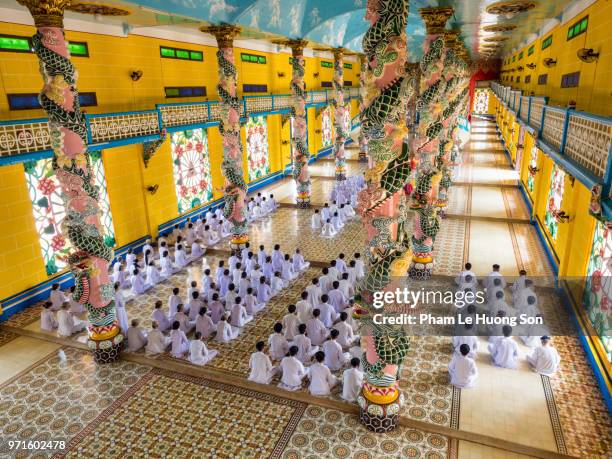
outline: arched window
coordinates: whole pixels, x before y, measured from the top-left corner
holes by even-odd
[[[267,124],[266,117],[262,116],[258,116],[249,118],[246,124],[246,135],[249,181],[257,180],[270,174],[268,139]]]

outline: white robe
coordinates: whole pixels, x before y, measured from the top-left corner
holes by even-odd
[[[204,255],[204,252],[202,248],[197,242],[193,242],[191,246],[191,252],[190,256],[192,260],[193,260],[200,257]]]
[[[350,358],[350,354],[348,352],[344,353],[340,344],[335,340],[331,339],[324,342],[322,348],[325,354],[325,358],[324,363],[329,369],[333,371],[337,371],[341,369],[348,362]]]
[[[182,249],[180,250],[176,250],[174,254],[175,258],[175,263],[179,269],[181,269],[185,267],[189,262],[188,258],[185,251]]]
[[[331,328],[338,317],[338,315],[335,311],[332,305],[328,303],[320,303],[318,307],[320,314],[319,318],[327,328]]]
[[[327,366],[318,362],[316,362],[308,368],[308,374],[310,381],[309,390],[312,395],[325,396],[331,394],[331,389],[336,385],[337,381],[335,377]]]
[[[302,380],[307,373],[302,363],[295,357],[284,357],[281,362],[280,365],[282,372],[281,381],[278,386],[284,389],[293,391],[301,389]]]
[[[176,358],[182,358],[189,349],[189,342],[184,332],[180,329],[176,330],[171,330],[170,335],[172,345],[171,350],[171,355]]]
[[[265,353],[257,351],[259,352],[252,353],[249,361],[250,373],[247,380],[263,384],[269,384],[273,377],[274,373],[272,364],[269,357]]]
[[[337,235],[337,231],[334,226],[330,223],[325,223],[323,226],[321,236],[325,238],[332,238]]]
[[[449,365],[449,369],[451,384],[459,388],[470,388],[474,386],[478,375],[478,370],[476,364],[472,358],[460,355],[454,355]]]
[[[192,331],[194,327],[194,323],[190,321],[188,316],[182,311],[176,313],[173,318],[173,321],[178,321],[180,324],[180,330],[187,334],[191,332]]]
[[[323,322],[318,318],[312,318],[306,323],[307,327],[307,333],[313,345],[321,345],[325,340],[328,335],[328,331]]]
[[[293,269],[295,273],[297,273],[306,269],[310,266],[310,262],[305,262],[303,256],[299,253],[294,253],[292,261],[293,263]]]
[[[470,352],[468,355],[471,359],[476,357],[479,344],[479,339],[475,336],[469,336],[457,335],[452,338],[453,345],[455,354],[460,355],[460,346],[463,344],[467,344],[470,348]]]
[[[123,304],[116,304],[116,317],[120,327],[123,334],[126,334],[129,328],[129,322],[126,310]]]
[[[232,306],[231,311],[230,320],[230,324],[235,327],[244,327],[248,323],[252,321],[253,317],[247,314],[245,307],[240,304],[235,304]]]
[[[177,311],[177,306],[180,304],[184,304],[182,298],[177,295],[171,294],[168,300],[169,313],[168,314],[169,317],[174,317]]]
[[[322,225],[322,220],[321,215],[320,213],[316,213],[312,215],[311,220],[311,228],[314,229],[321,229]]]
[[[557,372],[560,362],[560,357],[556,349],[549,345],[539,347],[534,350],[531,356],[527,356],[527,360],[535,372],[551,377],[550,376]]]
[[[208,350],[204,342],[195,339],[191,341],[189,351],[189,361],[194,364],[199,365],[204,365],[214,358],[217,355],[218,351],[214,350]]]
[[[217,325],[217,331],[215,339],[219,342],[226,343],[236,338],[239,334],[239,330],[233,327],[226,321],[220,320]]]
[[[298,317],[299,323],[305,323],[312,318],[312,306],[308,300],[299,300],[296,304],[296,312]]]
[[[298,328],[299,324],[301,323],[297,315],[292,313],[288,313],[283,317],[282,322],[284,333],[285,338],[289,341],[293,340],[294,337],[299,333]]]
[[[341,321],[334,325],[334,329],[338,330],[339,334],[337,338],[338,343],[344,348],[348,348],[351,347],[357,338],[354,334],[353,328],[345,321]]]
[[[46,331],[52,331],[58,327],[58,323],[56,319],[53,311],[49,309],[43,309],[41,312],[41,330]]]
[[[355,402],[361,391],[363,380],[363,372],[356,368],[351,368],[343,371],[343,381],[342,398],[349,402]]]
[[[61,337],[69,337],[76,333],[83,331],[86,327],[86,322],[73,317],[68,310],[62,309],[57,313],[58,327],[58,335]]]
[[[171,324],[170,320],[163,310],[159,309],[154,309],[154,310],[152,314],[152,320],[156,321],[157,322],[159,327],[159,331],[164,331],[168,330],[171,326]]]
[[[76,314],[80,314],[85,313],[86,309],[83,304],[77,302],[77,301],[73,300],[73,294],[68,294],[70,295],[67,295],[69,299],[70,309],[69,309],[71,313]]]
[[[149,355],[159,354],[165,352],[171,342],[171,338],[164,336],[162,332],[158,329],[153,329],[148,333],[147,338],[147,344],[145,350],[146,354]]]
[[[146,267],[146,284],[153,286],[154,285],[158,283],[162,280],[159,272],[155,266],[151,265]]]
[[[60,310],[62,305],[66,302],[68,301],[68,299],[64,293],[60,290],[59,289],[55,290],[52,290],[50,294],[49,301],[52,303],[51,310],[56,311]]]
[[[207,338],[211,336],[215,330],[214,323],[209,315],[197,315],[195,322],[195,331],[201,333],[203,338]]]
[[[286,355],[289,349],[289,344],[287,340],[283,334],[278,333],[274,333],[270,336],[268,341],[270,349],[270,355],[271,359],[275,360],[279,360],[283,359]]]
[[[519,355],[517,343],[510,337],[503,337],[503,338],[496,340],[489,344],[488,348],[495,366],[514,369],[517,365],[517,359]]]
[[[299,334],[293,338],[293,345],[298,346],[298,353],[296,356],[301,362],[305,363],[309,361],[319,349],[319,346],[312,346],[310,338],[303,334]]]
[[[127,334],[128,345],[127,350],[130,352],[135,352],[147,345],[147,335],[145,331],[140,327],[134,327],[130,326],[127,330],[126,336]]]
[[[320,296],[322,295],[322,291],[321,287],[317,284],[318,285],[312,284],[311,284],[306,287],[306,290],[308,294],[308,301],[313,308],[313,309],[317,307],[320,302]]]
[[[161,276],[166,277],[168,277],[172,275],[176,270],[174,266],[172,261],[169,256],[165,256],[167,257],[162,257],[160,260],[161,272]]]

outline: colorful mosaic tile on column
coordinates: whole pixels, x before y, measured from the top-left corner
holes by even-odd
[[[306,208],[310,206],[310,189],[311,185],[308,167],[309,154],[307,140],[306,97],[304,78],[305,72],[304,47],[307,45],[307,41],[301,40],[293,40],[286,43],[292,50],[292,79],[290,85],[293,96],[293,102],[292,113],[293,120],[291,136],[293,152],[293,176],[296,183],[296,189],[297,193],[296,202],[299,207]]]
[[[371,24],[363,39],[363,47],[369,67],[366,98],[362,115],[362,128],[368,140],[369,163],[365,174],[367,186],[359,195],[358,208],[367,232],[367,270],[365,279],[358,285],[356,316],[361,320],[361,346],[365,350],[362,359],[364,382],[359,400],[361,422],[374,432],[388,432],[396,427],[403,398],[398,385],[399,368],[409,348],[409,339],[401,328],[375,324],[372,318],[375,310],[372,305],[374,293],[388,287],[393,276],[404,276],[408,265],[409,241],[407,229],[408,211],[402,188],[408,180],[410,173],[409,151],[403,140],[406,135],[404,98],[409,96],[407,90],[412,87],[410,79],[405,76],[406,48],[406,25],[409,5],[406,0],[368,1],[365,19]]]
[[[346,108],[344,98],[344,86],[343,49],[338,48],[333,50],[334,58],[334,70],[333,83],[334,89],[333,94],[332,105],[334,108],[334,123],[335,133],[334,154],[336,166],[336,180],[346,180],[346,164],[344,144],[349,135],[346,131],[344,121]]]
[[[70,241],[73,249],[63,258],[74,276],[76,288],[72,298],[87,308],[89,323],[89,337],[88,344],[98,362],[103,363],[114,361],[118,356],[124,343],[116,318],[113,288],[108,275],[108,266],[113,257],[113,250],[104,243],[103,229],[100,219],[100,188],[96,183],[95,173],[87,149],[87,132],[85,118],[80,108],[78,91],[76,86],[77,72],[71,61],[63,28],[63,12],[70,2],[58,0],[45,2],[23,0],[19,2],[28,8],[34,19],[38,31],[32,38],[33,48],[40,61],[40,70],[45,84],[39,96],[40,104],[48,115],[54,154],[52,166],[61,187],[66,210],[66,215],[61,225],[61,231]]]
[[[359,105],[360,115],[364,109],[364,99],[366,96],[366,82],[368,67],[365,55],[360,55],[360,72],[359,79],[360,83],[359,92]],[[359,146],[359,153],[358,158],[360,162],[367,162],[368,159],[367,154],[367,140],[364,133],[364,129],[360,129],[358,138]]]
[[[427,27],[427,36],[424,47],[424,54],[420,62],[421,77],[420,82],[420,95],[416,105],[420,115],[419,128],[416,136],[412,141],[411,149],[418,157],[417,175],[412,197],[411,208],[415,210],[414,223],[414,230],[412,238],[413,256],[409,271],[410,278],[425,279],[432,275],[434,262],[433,253],[435,239],[440,227],[437,209],[433,204],[434,184],[438,171],[433,157],[439,152],[439,136],[442,130],[443,103],[446,86],[444,75],[444,26],[454,11],[451,7],[420,8],[420,13]]]
[[[204,27],[200,29],[215,36],[218,46],[217,57],[219,78],[217,88],[219,99],[221,120],[219,128],[222,138],[224,157],[221,168],[225,178],[224,193],[225,202],[224,214],[232,223],[232,236],[230,243],[232,250],[240,250],[248,240],[247,231],[248,227],[247,210],[245,204],[245,198],[247,191],[247,185],[244,179],[242,166],[243,158],[243,148],[240,137],[240,121],[241,109],[240,102],[237,96],[237,72],[234,60],[233,40],[240,32],[240,27],[228,25],[216,26]]]

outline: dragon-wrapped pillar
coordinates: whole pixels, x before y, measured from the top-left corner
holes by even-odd
[[[349,134],[346,130],[344,124],[346,108],[344,98],[344,79],[343,58],[344,50],[336,47],[333,51],[334,59],[333,92],[332,105],[334,108],[334,117],[335,139],[334,146],[335,168],[335,177],[337,181],[346,180],[345,142]]]
[[[440,179],[436,162],[440,147],[439,137],[442,130],[443,100],[446,88],[446,81],[443,76],[444,70],[443,62],[444,48],[444,26],[454,11],[451,7],[420,8],[420,13],[426,25],[427,33],[424,48],[424,54],[419,64],[421,73],[419,96],[417,107],[420,116],[417,134],[412,140],[412,149],[417,155],[417,173],[410,207],[415,211],[412,240],[413,255],[409,270],[409,277],[424,280],[432,275],[434,263],[433,253],[435,239],[440,227],[440,222],[434,202],[434,192]]]
[[[367,428],[376,432],[386,432],[395,429],[403,399],[398,382],[400,367],[409,348],[409,340],[401,326],[396,327],[374,323],[373,317],[377,310],[373,305],[373,293],[393,288],[393,277],[405,276],[410,258],[407,227],[408,213],[403,187],[410,178],[410,160],[408,148],[404,141],[407,131],[405,120],[405,105],[403,101],[412,85],[410,76],[405,74],[406,48],[406,24],[408,12],[408,0],[367,0],[366,20],[371,24],[362,41],[368,67],[364,108],[361,115],[362,128],[368,141],[368,165],[365,174],[367,187],[359,194],[358,211],[366,228],[367,238],[366,276],[357,286],[355,317],[361,321],[362,362],[364,373],[364,381],[358,401],[361,421]]]
[[[360,76],[359,74],[360,83],[358,99],[360,114],[364,109],[364,102],[366,90],[366,84],[367,72],[368,68],[365,55],[360,55]],[[361,162],[368,162],[367,151],[367,140],[364,133],[364,129],[360,128],[358,139],[359,147],[359,151],[358,160]]]
[[[202,27],[201,31],[212,34],[216,38],[218,49],[216,54],[218,66],[218,79],[217,90],[219,98],[220,126],[219,130],[222,137],[223,153],[223,161],[221,167],[225,181],[224,188],[224,215],[232,224],[230,246],[233,252],[240,251],[248,241],[248,227],[247,210],[245,202],[247,191],[247,185],[243,173],[243,148],[240,136],[240,129],[241,103],[237,96],[237,72],[234,60],[233,40],[239,34],[241,29],[237,26],[224,24],[225,25]]]
[[[307,142],[306,97],[304,78],[305,70],[304,49],[308,43],[304,40],[291,40],[284,43],[292,49],[292,79],[290,85],[293,97],[293,103],[292,112],[293,122],[291,136],[293,152],[293,176],[296,183],[296,189],[297,195],[296,202],[298,207],[302,208],[306,208],[310,207],[310,199],[311,185],[308,167],[309,154]]]
[[[89,332],[88,346],[93,352],[95,361],[99,363],[111,362],[117,359],[123,347],[123,339],[116,317],[113,286],[109,278],[108,267],[114,255],[112,249],[104,244],[100,221],[99,194],[87,149],[87,132],[85,118],[80,108],[78,91],[76,85],[77,73],[71,61],[63,28],[63,16],[65,8],[70,5],[70,0],[19,0],[20,4],[28,8],[33,17],[37,31],[32,40],[34,50],[39,59],[44,85],[39,95],[39,101],[49,118],[49,127],[54,155],[52,160],[53,168],[61,187],[67,214],[62,224],[62,233],[67,236],[74,248],[66,259],[75,280],[74,300],[84,305],[88,312]]]

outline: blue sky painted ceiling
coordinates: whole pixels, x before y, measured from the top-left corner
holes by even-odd
[[[205,23],[226,23],[239,24],[245,28],[244,36],[254,38],[305,38],[319,45],[341,46],[357,52],[362,52],[361,42],[368,25],[364,18],[367,0],[101,0],[99,2],[128,9],[132,14],[120,18],[129,27],[177,24],[192,28]],[[494,35],[504,35],[508,37],[501,47],[506,51],[520,44],[521,40],[537,31],[549,20],[560,16],[564,9],[573,2],[569,0],[508,0],[506,4],[526,2],[536,4],[535,8],[523,13],[495,15],[486,13],[486,8],[498,0],[409,0],[409,17],[407,27],[409,56],[412,62],[420,58],[425,30],[425,26],[419,15],[419,8],[430,6],[453,6],[456,12],[446,27],[461,29],[461,38],[473,58],[478,58],[485,38]],[[495,33],[482,31],[484,26],[494,24],[513,24],[517,28],[510,32]],[[0,0],[0,4],[5,4],[7,0]]]

